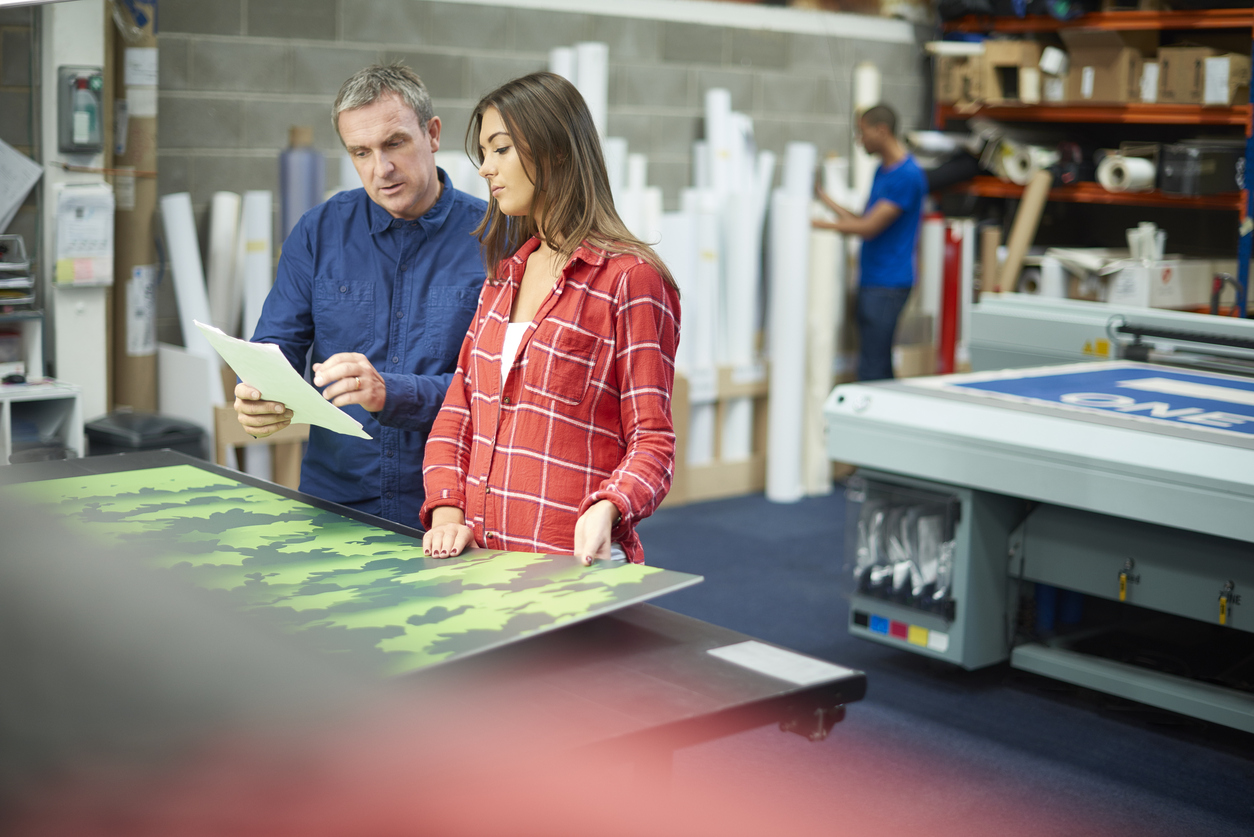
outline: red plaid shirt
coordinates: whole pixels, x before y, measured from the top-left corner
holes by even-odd
[[[433,508],[446,505],[462,508],[479,546],[516,551],[572,553],[576,519],[594,503],[608,498],[622,514],[611,535],[633,562],[643,562],[643,551],[635,531],[636,523],[654,511],[671,486],[675,442],[670,407],[680,315],[678,295],[645,260],[629,255],[609,256],[585,246],[577,249],[524,334],[504,391],[501,386],[501,351],[512,306],[529,255],[540,245],[534,237],[497,270],[498,282],[485,284],[453,378],[426,445],[423,470],[426,499],[421,515],[429,528]]]

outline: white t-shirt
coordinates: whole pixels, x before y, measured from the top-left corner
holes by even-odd
[[[530,323],[524,322],[509,322],[507,326],[506,333],[503,341],[501,355],[501,387],[503,391],[513,365],[516,359],[521,342]],[[625,552],[620,544],[616,542],[611,544],[611,561],[626,561]]]
[[[516,358],[521,341],[530,323],[524,322],[515,323],[510,321],[507,326],[501,353],[501,388],[504,389],[509,373]]]

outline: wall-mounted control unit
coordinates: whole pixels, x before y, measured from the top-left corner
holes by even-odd
[[[103,147],[103,79],[101,67],[73,67],[63,66],[58,69],[58,143],[60,152],[75,153],[99,153]]]

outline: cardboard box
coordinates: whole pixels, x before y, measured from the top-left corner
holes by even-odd
[[[1176,47],[1164,47],[1158,52],[1159,74],[1158,102],[1176,104],[1199,104],[1203,101],[1204,83],[1204,62],[1206,58],[1217,55],[1217,50],[1201,46],[1180,46]]]
[[[1039,64],[1043,47],[1035,41],[1019,40],[990,40],[985,42],[982,89],[983,101],[990,103],[1019,102],[1035,103],[1040,101],[1040,75]]]
[[[935,68],[935,80],[936,100],[938,104],[949,104],[980,101],[983,97],[982,86],[984,69],[983,65],[984,57],[979,55],[963,56],[943,56],[937,56]]]
[[[1110,277],[1108,289],[1107,303],[1143,307],[1178,307],[1182,305],[1184,296],[1180,280],[1180,263],[1176,260],[1166,260],[1142,265],[1124,267]]]
[[[1158,32],[1123,32],[1092,30],[1062,30],[1060,35],[1068,47],[1071,65],[1067,88],[1067,100],[1074,103],[1122,103],[1139,101],[1142,70],[1147,51],[1152,51]]]
[[[1228,54],[1219,56],[1205,57],[1204,61],[1202,105],[1230,106],[1249,102],[1251,66],[1249,57],[1237,54]]]

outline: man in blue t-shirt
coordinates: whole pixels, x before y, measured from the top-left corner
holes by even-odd
[[[897,116],[891,108],[881,104],[867,109],[859,120],[861,143],[868,153],[881,155],[881,164],[875,173],[865,212],[860,215],[838,205],[819,188],[818,195],[838,216],[837,222],[813,221],[814,227],[861,236],[860,279],[856,311],[860,337],[858,380],[893,378],[892,345],[897,321],[915,281],[916,267],[915,251],[927,187],[924,173],[896,137]]]

